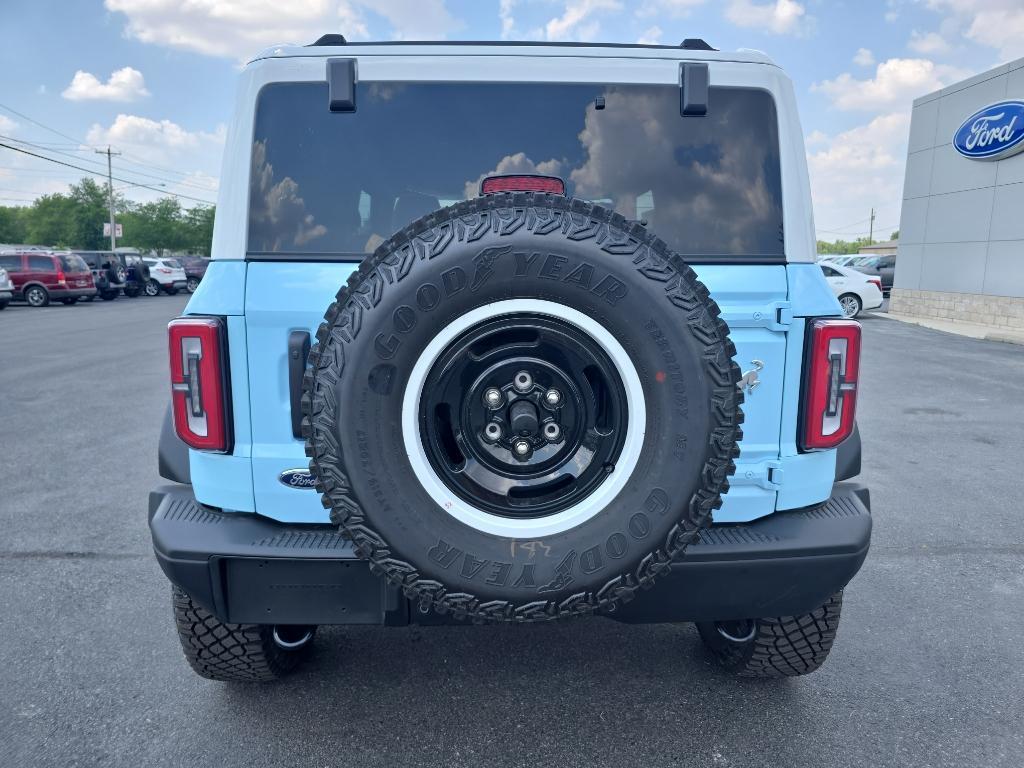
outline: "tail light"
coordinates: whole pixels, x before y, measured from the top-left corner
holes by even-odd
[[[63,285],[66,283],[66,279],[65,274],[62,268],[58,266],[57,271],[57,282],[59,285]]]
[[[214,317],[184,317],[173,320],[168,327],[173,417],[176,433],[187,445],[198,450],[227,453],[233,447],[231,438],[226,335],[222,319]]]
[[[881,292],[882,288],[882,284],[880,278],[869,278],[867,282],[874,284]]]
[[[834,448],[853,433],[854,425],[861,341],[861,327],[858,322],[849,320],[820,319],[809,322],[807,354],[805,361],[805,374],[801,439],[801,447],[807,451]]]
[[[528,174],[509,174],[485,177],[481,183],[481,194],[485,195],[503,192],[543,192],[561,195],[565,195],[565,183],[560,177]]]

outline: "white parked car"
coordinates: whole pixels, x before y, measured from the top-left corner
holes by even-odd
[[[162,290],[169,294],[173,295],[187,287],[187,279],[185,270],[177,260],[170,258],[155,258],[145,257],[141,260],[149,267],[150,278],[145,287],[145,293],[150,296],[155,296]]]
[[[881,306],[883,298],[880,276],[867,275],[854,269],[833,263],[821,263],[820,266],[831,288],[838,299],[845,318],[855,318],[863,309],[874,309]]]

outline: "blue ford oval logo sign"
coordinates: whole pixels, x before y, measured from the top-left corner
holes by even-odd
[[[281,472],[278,479],[283,484],[291,488],[306,489],[310,489],[315,488],[315,479],[312,474],[308,469],[291,469]]]
[[[953,145],[960,154],[971,159],[995,160],[1004,158],[1024,150],[1024,101],[1003,101],[986,107],[967,118],[953,136]]]

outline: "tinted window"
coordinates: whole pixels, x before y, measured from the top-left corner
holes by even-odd
[[[54,272],[56,271],[53,258],[48,256],[27,256],[28,268],[31,271],[39,271]]]
[[[9,272],[21,272],[21,255],[0,255],[0,266],[7,270]]]
[[[843,277],[842,273],[830,267],[824,265],[821,267],[826,277]]]
[[[330,113],[326,83],[289,83],[264,87],[256,109],[250,192],[249,252],[320,252],[357,255],[368,252],[395,231],[434,209],[478,195],[479,183],[486,175],[522,172],[556,175],[566,180],[567,194],[604,203],[631,219],[642,219],[675,249],[689,255],[782,255],[782,207],[776,111],[771,96],[760,90],[711,88],[708,116],[688,119],[679,116],[679,92],[676,86],[560,84],[433,83],[359,85],[357,113]]]
[[[59,256],[60,261],[63,269],[68,272],[84,272],[89,271],[89,266],[80,256],[73,254],[64,254]]]
[[[177,259],[168,258],[163,260],[164,264],[169,267],[173,269],[178,269],[182,268],[181,265]]]

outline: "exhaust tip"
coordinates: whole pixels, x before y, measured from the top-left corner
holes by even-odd
[[[272,637],[275,644],[282,649],[292,651],[299,649],[306,645],[312,640],[314,628],[303,625],[274,625],[272,632]]]

